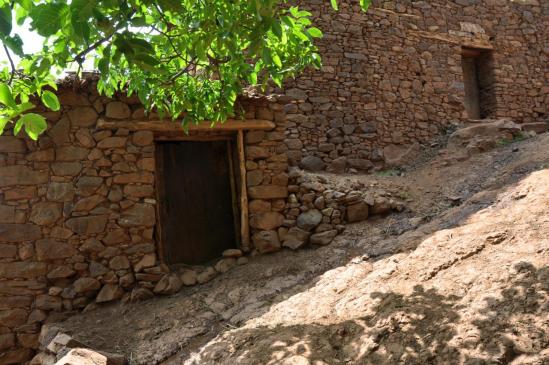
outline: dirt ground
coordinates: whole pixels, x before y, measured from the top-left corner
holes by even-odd
[[[329,246],[255,257],[246,265],[236,268],[205,285],[186,289],[176,295],[131,305],[114,305],[71,318],[59,325],[78,340],[96,349],[126,354],[131,364],[526,364],[549,364],[549,138],[548,134],[504,146],[445,167],[441,156],[432,158],[398,176],[381,176],[390,174],[337,176],[326,174],[321,175],[334,185],[360,186],[364,189],[384,189],[406,200],[408,208],[405,212],[352,225]]]

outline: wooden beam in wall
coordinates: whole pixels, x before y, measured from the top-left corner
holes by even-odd
[[[481,56],[481,50],[477,49],[467,48],[462,48],[462,49],[461,53],[463,57],[468,58],[477,58]]]
[[[240,174],[240,183],[241,227],[241,243],[243,251],[249,251],[250,249],[249,215],[248,208],[247,183],[246,174],[246,162],[244,146],[244,134],[242,130],[239,130],[237,136],[237,144],[239,164]]]
[[[121,128],[133,131],[141,131],[143,130],[155,132],[184,132],[178,121],[161,121],[157,120],[145,121],[120,121],[104,119],[99,119],[96,125],[97,129],[116,129]],[[250,130],[273,130],[276,126],[272,121],[257,119],[249,119],[243,120],[229,119],[223,123],[217,123],[212,127],[211,122],[206,121],[195,124],[193,123],[189,124],[189,132],[233,131]]]

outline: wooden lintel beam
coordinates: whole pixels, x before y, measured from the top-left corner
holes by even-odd
[[[273,130],[276,126],[272,121],[257,119],[249,119],[243,120],[229,119],[223,123],[215,123],[212,128],[211,122],[205,121],[197,124],[191,123],[188,128],[189,132],[207,132],[228,131],[251,130]],[[149,121],[120,121],[103,119],[99,119],[96,125],[97,129],[116,129],[120,128],[127,129],[131,131],[140,131],[145,130],[155,132],[182,132],[183,130],[178,121],[158,121],[153,120]]]
[[[481,56],[481,50],[477,49],[467,48],[462,48],[462,50],[461,52],[463,57],[470,58],[477,58]]]

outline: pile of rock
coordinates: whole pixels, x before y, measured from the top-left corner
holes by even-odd
[[[295,250],[304,246],[309,243],[315,245],[329,245],[335,237],[345,229],[344,223],[354,223],[364,221],[371,215],[385,215],[394,210],[401,212],[404,208],[404,204],[401,200],[397,199],[386,193],[373,192],[366,189],[356,190],[348,188],[339,189],[331,187],[327,179],[322,176],[309,175],[298,169],[292,169],[289,175],[290,181],[288,202],[283,226],[279,228],[278,233],[282,241],[282,246]]]
[[[123,365],[127,364],[125,357],[121,355],[94,350],[76,340],[68,334],[58,331],[57,327],[53,326],[45,325],[40,338],[41,351],[30,361],[30,365]]]
[[[522,139],[531,137],[549,131],[549,122],[542,122],[518,124],[509,119],[503,118],[502,119],[492,120],[473,121],[467,125],[463,126],[450,135],[448,142],[447,147],[439,152],[444,157],[443,164],[448,164],[454,161],[461,161],[479,153],[486,152],[498,146]]]

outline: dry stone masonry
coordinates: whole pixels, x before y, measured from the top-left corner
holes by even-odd
[[[286,85],[285,93],[300,102],[286,106],[288,117],[287,147],[290,163],[314,171],[325,170],[336,173],[347,171],[368,171],[390,165],[406,164],[417,149],[446,128],[450,122],[468,119],[464,103],[466,99],[462,55],[464,47],[484,52],[485,61],[479,67],[479,78],[485,78],[481,96],[481,107],[486,117],[496,119],[507,117],[519,123],[538,123],[548,119],[547,108],[549,101],[548,71],[549,57],[549,2],[540,0],[508,1],[504,0],[488,1],[458,0],[454,1],[374,1],[367,14],[361,12],[357,1],[343,1],[337,14],[330,7],[330,2],[321,0],[301,0],[299,6],[312,12],[316,25],[324,31],[325,37],[318,42],[323,60],[322,70],[309,72]]]
[[[36,143],[7,131],[0,140],[0,364],[22,363],[30,359],[37,348],[41,324],[48,319],[59,318],[64,313],[91,309],[100,304],[117,300],[140,301],[158,294],[174,294],[183,286],[204,283],[234,266],[246,263],[247,259],[239,248],[218,253],[221,260],[212,266],[171,272],[160,260],[155,229],[157,224],[155,174],[155,134],[149,130],[133,131],[124,128],[100,129],[97,123],[102,118],[121,122],[154,119],[154,112],[147,117],[136,99],[120,95],[113,99],[99,96],[92,78],[60,85],[59,93],[62,109],[59,113],[36,110],[47,117],[49,126],[47,133]],[[250,131],[245,136],[245,148],[251,234],[282,226],[288,193],[287,157],[284,142],[285,120],[283,106],[287,99],[257,97],[241,100],[245,118],[269,120],[276,125],[271,131]]]

